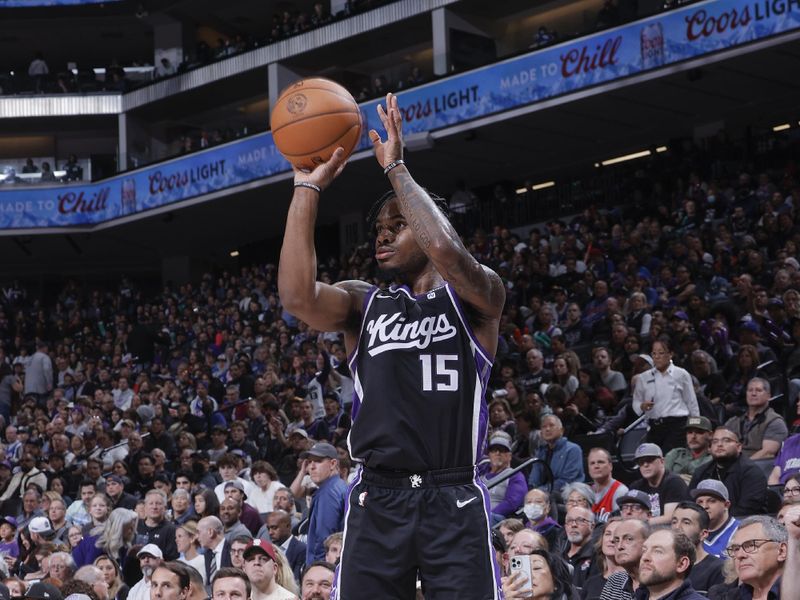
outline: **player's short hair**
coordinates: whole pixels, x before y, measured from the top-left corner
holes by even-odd
[[[372,206],[367,217],[367,222],[370,234],[372,234],[379,212],[388,201],[397,196],[395,190],[390,190],[383,194]],[[423,188],[443,215],[449,220],[451,214],[447,201],[443,198]]]

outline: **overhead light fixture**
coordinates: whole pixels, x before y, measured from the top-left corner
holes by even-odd
[[[613,158],[601,161],[601,166],[607,166],[624,162],[640,158],[646,157],[651,155],[651,150],[644,150]]]
[[[548,188],[555,186],[555,181],[548,181],[540,183],[539,183],[532,186],[532,190],[536,191]]]
[[[528,188],[524,187],[522,187],[515,190],[515,191],[517,195],[521,195],[525,194],[528,190]]]
[[[607,166],[612,165],[653,155],[654,154],[650,149],[639,151],[594,163],[594,167]],[[666,152],[669,148],[666,146],[659,146],[655,148],[655,153],[659,153]]]
[[[230,257],[232,257],[234,258],[239,256],[239,251],[237,250],[235,250],[230,252]]]
[[[789,123],[785,123],[783,124],[777,125],[772,128],[773,132],[777,132],[784,131],[790,129],[791,125]]]

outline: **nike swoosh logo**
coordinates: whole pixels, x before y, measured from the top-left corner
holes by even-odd
[[[458,508],[460,509],[467,505],[473,501],[477,499],[477,497],[470,497],[472,498],[463,501],[458,499],[456,503]]]

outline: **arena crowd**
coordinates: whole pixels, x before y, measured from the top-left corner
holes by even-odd
[[[800,562],[800,437],[795,434],[800,381],[800,266],[798,262],[800,185],[788,152],[690,162],[677,157],[656,167],[670,182],[651,181],[639,202],[606,209],[598,206],[535,227],[472,229],[463,236],[468,251],[502,275],[507,299],[487,402],[490,428],[485,460],[478,467],[489,487],[496,545],[506,599],[532,597],[510,559],[526,555],[536,593],[572,598],[753,598],[780,598],[781,577]],[[6,597],[56,598],[80,592],[94,600],[166,598],[169,580],[196,600],[236,593],[255,598],[327,598],[340,550],[346,488],[356,472],[346,444],[354,386],[343,341],[336,333],[314,331],[281,308],[273,263],[204,275],[201,280],[148,293],[124,277],[113,289],[85,288],[69,280],[55,298],[39,298],[22,284],[7,282],[0,293],[0,411],[3,421],[0,455],[0,565]],[[386,285],[375,271],[369,247],[360,246],[347,255],[319,261],[320,280],[363,279]],[[458,205],[457,218],[469,223],[471,206]],[[619,443],[631,445],[628,454],[616,452]]]

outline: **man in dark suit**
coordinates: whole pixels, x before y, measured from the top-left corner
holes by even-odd
[[[210,583],[215,573],[222,568],[232,566],[230,557],[231,551],[230,544],[225,541],[224,532],[224,527],[221,521],[215,516],[211,516],[201,519],[198,523],[198,537],[201,545],[205,550],[205,564],[207,587],[210,594]]]
[[[268,513],[265,522],[266,530],[272,543],[281,548],[285,554],[296,579],[300,581],[302,571],[305,565],[306,549],[306,544],[302,542],[291,533],[291,517],[284,510],[278,510]]]

